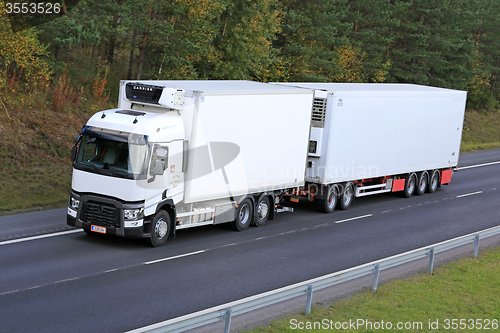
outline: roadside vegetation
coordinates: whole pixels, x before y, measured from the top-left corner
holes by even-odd
[[[496,149],[500,148],[500,113],[498,110],[493,112],[491,111],[481,111],[467,110],[465,116],[463,131],[462,136],[461,152],[467,152]]]
[[[395,331],[406,332],[480,332],[497,331],[500,326],[500,301],[496,296],[500,291],[500,281],[497,274],[500,269],[500,248],[483,251],[478,259],[465,258],[435,269],[433,275],[424,273],[400,280],[394,280],[378,287],[375,294],[370,290],[357,294],[348,299],[333,302],[327,306],[313,308],[310,315],[298,314],[292,315],[271,323],[268,327],[259,327],[246,333],[325,332],[391,332]],[[398,330],[398,323],[402,329]]]
[[[315,1],[289,0],[147,1],[139,3],[127,0],[93,0],[65,1],[64,15],[19,16],[7,15],[5,2],[0,0],[0,215],[65,206],[70,191],[71,173],[70,153],[74,137],[94,112],[116,106],[119,83],[121,79],[241,79],[259,81],[292,81],[414,83],[469,91],[463,136],[462,152],[500,147],[500,91],[498,87],[500,36],[500,1],[480,0],[448,0],[436,2],[421,0],[331,0]]]

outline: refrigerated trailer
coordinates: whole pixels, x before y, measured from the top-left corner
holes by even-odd
[[[129,237],[145,238],[154,246],[163,245],[176,230],[205,225],[229,223],[237,230],[245,230],[249,225],[262,226],[280,212],[294,210],[281,204],[286,199],[297,201],[302,197],[315,202],[321,211],[329,213],[337,207],[348,210],[356,197],[380,193],[401,191],[406,197],[435,191],[440,185],[450,183],[453,169],[457,166],[467,92],[406,84],[264,83],[245,81],[121,81],[118,108],[99,112],[92,116],[75,139],[75,146],[72,152],[73,166],[72,188],[68,208],[67,223],[91,233],[101,233]]]
[[[337,206],[342,209],[347,209],[352,205],[354,198],[380,193],[401,191],[408,198],[414,194],[421,195],[426,191],[432,193],[443,184],[447,184],[451,181],[452,171],[458,163],[467,92],[410,84],[323,83],[278,83],[282,85],[311,89],[315,92],[311,125],[311,130],[306,172],[306,190],[299,190],[299,194],[307,195],[316,199],[319,203],[320,209],[329,213]]]

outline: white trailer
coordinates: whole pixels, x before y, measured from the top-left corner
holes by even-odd
[[[88,233],[97,232],[121,236],[147,238],[154,247],[164,244],[169,235],[180,229],[204,225],[230,222],[236,230],[245,230],[249,225],[262,226],[278,212],[294,210],[280,205],[281,200],[288,195],[295,202],[302,196],[318,203],[320,210],[330,213],[338,206],[342,209],[350,208],[355,197],[380,193],[401,191],[406,197],[435,191],[438,187],[451,181],[452,169],[457,166],[465,105],[466,92],[412,85],[396,84],[261,83],[245,81],[122,81],[117,109],[101,111],[92,116],[75,140],[73,152],[73,178],[67,221],[69,225],[83,228]]]
[[[341,200],[338,204],[343,209],[349,208],[355,197],[401,190],[408,197],[415,193],[420,195],[427,191],[434,192],[439,185],[450,183],[452,170],[457,166],[459,155],[466,99],[466,92],[440,88],[408,84],[324,83],[280,83],[279,85],[293,86],[315,90],[315,94],[306,180],[308,184],[303,194],[317,197],[323,211],[329,212],[334,209],[339,195]]]

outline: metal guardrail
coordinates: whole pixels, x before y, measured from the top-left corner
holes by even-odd
[[[432,275],[435,254],[474,242],[475,244],[474,257],[477,257],[480,239],[500,234],[500,225],[478,232],[470,234],[386,258],[306,281],[249,297],[169,320],[134,330],[127,333],[152,333],[167,332],[171,333],[182,332],[222,320],[225,320],[225,333],[229,333],[232,316],[238,315],[296,297],[307,294],[306,309],[306,314],[310,314],[313,291],[325,288],[374,273],[372,291],[376,292],[380,271],[429,256],[429,270]]]

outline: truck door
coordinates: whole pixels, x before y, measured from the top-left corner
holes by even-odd
[[[148,183],[146,197],[146,207],[150,206],[167,199],[172,199],[176,203],[182,200],[184,187],[182,166],[183,158],[183,141],[174,141],[166,143],[157,143],[153,144],[152,149],[151,158],[148,175]]]

